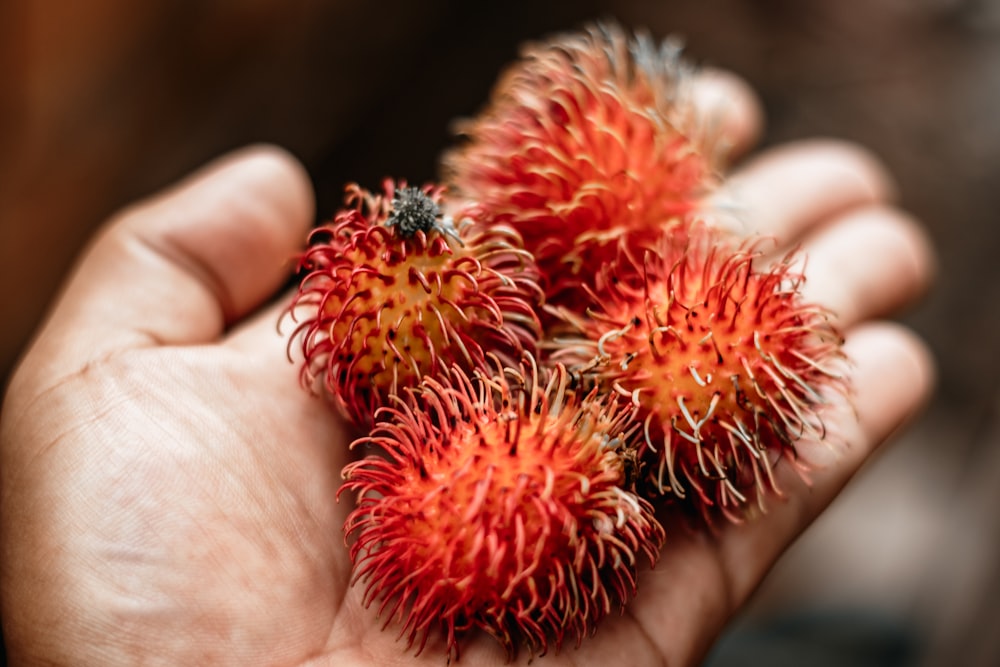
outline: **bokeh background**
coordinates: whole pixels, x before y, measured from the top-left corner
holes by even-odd
[[[1000,3],[996,0],[711,0],[470,3],[457,0],[358,2],[307,0],[50,0],[4,0],[0,5],[0,380],[5,381],[79,251],[97,225],[125,203],[155,191],[228,149],[256,141],[276,141],[303,159],[314,179],[321,217],[335,211],[346,180],[374,186],[387,174],[423,181],[434,177],[438,152],[450,142],[449,121],[479,109],[502,65],[515,57],[520,42],[610,16],[658,36],[683,35],[694,61],[739,72],[760,91],[769,117],[764,145],[819,135],[855,140],[876,152],[897,176],[902,205],[925,223],[940,255],[939,281],[921,305],[900,317],[927,338],[938,357],[941,385],[925,415],[895,441],[782,560],[709,661],[715,664],[1000,664],[1000,228]]]

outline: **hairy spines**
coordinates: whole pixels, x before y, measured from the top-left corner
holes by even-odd
[[[470,377],[456,368],[445,382],[428,378],[409,401],[398,401],[363,442],[382,452],[347,466],[343,492],[357,494],[359,503],[347,522],[358,578],[366,583],[366,604],[377,603],[387,622],[399,623],[408,643],[421,649],[432,633],[440,630],[450,654],[458,654],[462,637],[476,628],[494,636],[511,656],[521,644],[538,654],[588,635],[598,621],[634,595],[639,558],[656,559],[664,536],[650,504],[625,487],[622,435],[630,423],[629,409],[616,401],[606,402],[595,394],[582,396],[569,388],[570,378],[562,367],[546,373],[531,365]]]

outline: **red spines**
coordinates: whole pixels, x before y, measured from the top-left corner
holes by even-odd
[[[359,579],[366,582],[366,603],[377,603],[386,623],[398,621],[409,644],[422,648],[431,632],[440,629],[452,654],[458,654],[460,638],[475,628],[495,636],[511,656],[523,642],[536,654],[585,637],[600,619],[634,595],[639,556],[655,560],[664,536],[649,503],[623,487],[626,473],[619,451],[630,421],[626,408],[593,394],[583,398],[567,390],[568,376],[559,366],[542,385],[529,365],[527,377],[508,378],[501,372],[472,379],[456,369],[446,383],[427,378],[413,400],[385,410],[386,418],[363,443],[376,446],[380,452],[346,467],[343,492],[359,494],[359,501],[346,526]]]

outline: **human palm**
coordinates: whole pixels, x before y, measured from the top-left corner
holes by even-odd
[[[175,190],[120,215],[93,244],[11,383],[3,412],[0,484],[2,617],[10,655],[25,662],[213,664],[442,665],[445,644],[432,641],[418,657],[361,602],[363,586],[351,587],[351,565],[341,530],[352,499],[334,502],[352,434],[324,403],[303,391],[275,326],[285,301],[264,305],[282,282],[312,214],[311,195],[300,168],[274,150],[258,149],[228,159]],[[608,617],[594,636],[543,660],[547,665],[696,663],[783,550],[834,496],[880,441],[915,409],[930,384],[928,362],[918,341],[896,326],[860,323],[910,299],[927,279],[929,260],[922,238],[911,223],[881,202],[888,192],[881,172],[859,151],[823,142],[778,150],[746,167],[739,182],[743,201],[767,211],[758,228],[786,244],[802,242],[810,256],[809,296],[835,310],[847,336],[854,404],[833,403],[826,418],[842,447],[803,442],[802,455],[816,463],[810,485],[790,470],[779,469],[785,496],[755,521],[710,532],[669,530],[666,550],[654,570],[640,573],[639,594],[622,616]],[[704,85],[739,101],[724,124],[736,148],[748,143],[755,129],[753,103],[739,83],[719,77]],[[491,638],[477,635],[463,644],[462,663],[503,664],[503,650]],[[789,176],[802,186],[784,193]]]

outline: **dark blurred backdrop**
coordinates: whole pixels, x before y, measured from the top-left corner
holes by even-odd
[[[311,0],[92,0],[88,2],[5,0],[0,5],[0,380],[6,378],[80,248],[100,222],[123,204],[161,188],[221,152],[255,141],[276,141],[303,159],[314,179],[321,217],[333,213],[346,180],[374,187],[385,174],[421,181],[434,178],[437,154],[449,142],[448,121],[479,109],[502,65],[516,56],[518,42],[612,16],[629,25],[684,37],[693,60],[739,72],[759,90],[769,114],[765,145],[820,134],[861,142],[881,156],[899,180],[902,205],[926,223],[941,260],[938,284],[922,305],[902,317],[931,342],[940,364],[941,386],[927,414],[869,469],[783,560],[733,632],[762,635],[788,618],[876,618],[901,632],[907,662],[1000,665],[1000,352],[1000,229],[1000,2],[993,0],[870,0],[864,3],[815,0],[712,0],[471,3],[449,0],[354,3]],[[865,639],[847,632],[847,644]]]

